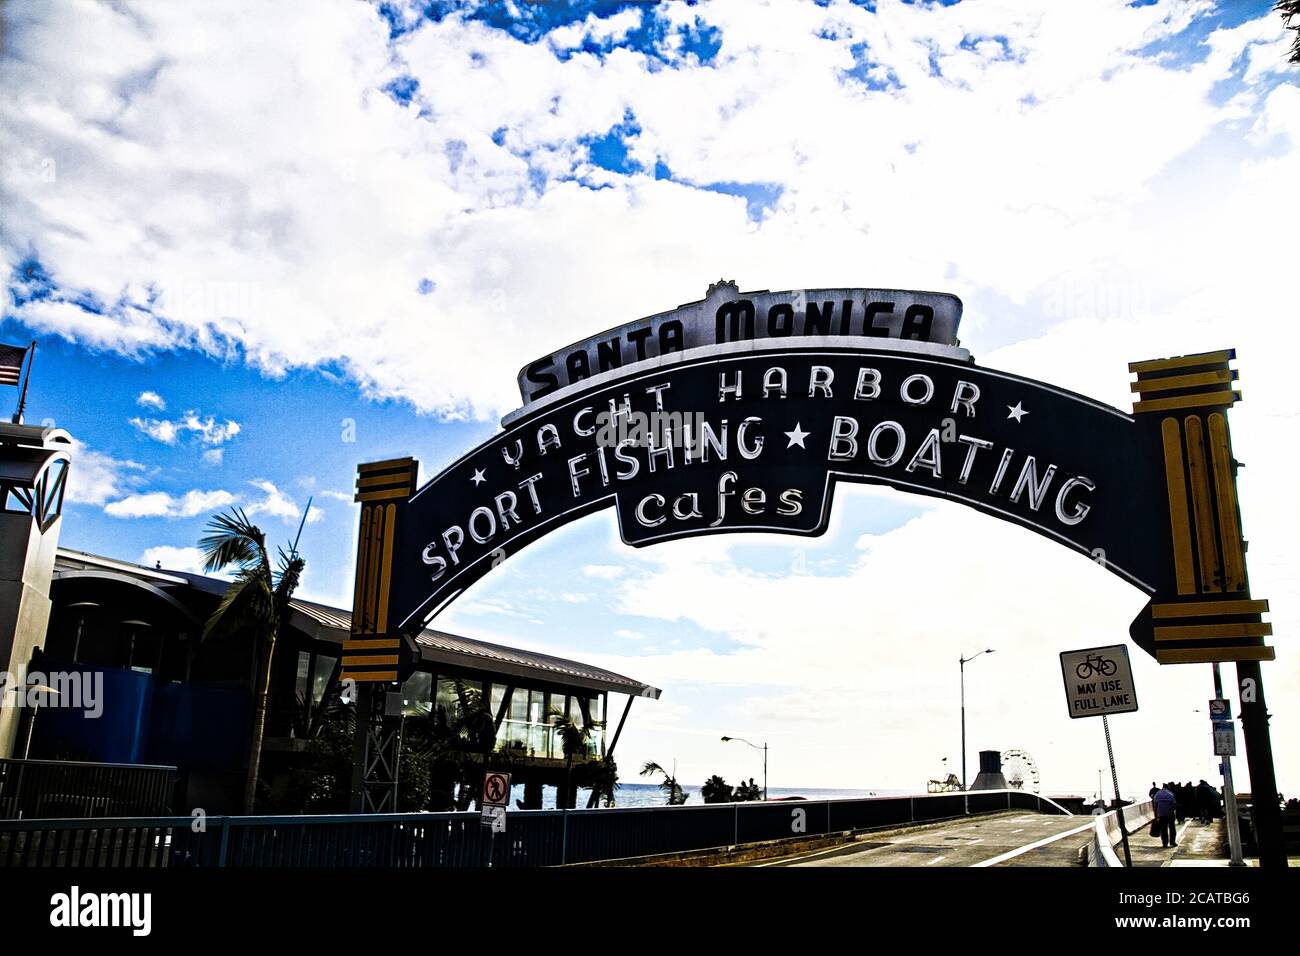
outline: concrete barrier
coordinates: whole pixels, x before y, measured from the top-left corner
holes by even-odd
[[[1092,867],[1123,867],[1124,863],[1116,853],[1114,848],[1121,841],[1120,824],[1117,811],[1113,810],[1106,813],[1096,815],[1093,830],[1093,836],[1089,854],[1088,865]],[[1150,799],[1142,802],[1128,805],[1123,808],[1125,826],[1129,834],[1144,832],[1154,817],[1154,805]]]

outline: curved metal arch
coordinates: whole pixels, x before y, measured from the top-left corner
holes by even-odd
[[[54,571],[54,583],[73,580],[100,580],[123,584],[143,590],[162,601],[196,627],[202,627],[200,619],[174,597],[156,586],[133,576],[113,571],[88,569]]]
[[[977,366],[961,357],[840,339],[748,342],[701,348],[604,376],[506,422],[506,428],[416,488],[417,463],[408,457],[360,465],[356,499],[362,503],[353,637],[375,640],[373,679],[394,679],[401,660],[394,637],[411,636],[490,570],[555,529],[597,510],[614,507],[622,541],[636,547],[696,535],[744,531],[816,536],[828,530],[835,487],[842,482],[881,483],[909,493],[946,498],[1038,533],[1086,557],[1145,593],[1149,603],[1129,629],[1135,642],[1162,663],[1274,659],[1260,615],[1268,605],[1249,596],[1225,409],[1239,394],[1218,386],[1235,381],[1231,350],[1132,364],[1133,414],[1040,380]],[[627,435],[621,422],[673,419],[666,436]]]

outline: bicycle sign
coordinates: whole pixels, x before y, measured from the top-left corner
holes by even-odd
[[[1138,711],[1138,706],[1126,645],[1114,645],[1063,652],[1060,655],[1068,708],[1071,718],[1099,716]]]
[[[1111,676],[1116,672],[1117,666],[1114,661],[1097,654],[1089,654],[1086,659],[1075,667],[1075,673],[1080,680],[1086,680],[1093,675],[1104,676]]]

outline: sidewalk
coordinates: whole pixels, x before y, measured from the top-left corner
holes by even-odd
[[[1203,867],[1227,867],[1231,864],[1224,820],[1219,818],[1205,826],[1192,819],[1178,826],[1178,845],[1171,849],[1162,848],[1157,838],[1150,837],[1147,831],[1130,836],[1134,866]],[[1244,862],[1246,866],[1258,866],[1258,861],[1248,857]]]
[[[1226,856],[1226,843],[1222,841],[1218,833],[1220,828],[1217,821],[1205,826],[1194,820],[1188,820],[1177,826],[1177,844],[1173,847],[1163,847],[1158,837],[1151,836],[1149,826],[1128,834],[1133,867],[1160,867],[1173,865],[1175,860],[1184,857],[1199,859],[1211,859],[1218,855],[1221,843]],[[1122,847],[1116,846],[1116,853],[1122,855]]]

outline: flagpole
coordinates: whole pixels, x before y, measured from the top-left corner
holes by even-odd
[[[14,424],[22,424],[28,385],[30,382],[30,375],[36,347],[36,340],[33,340],[28,353],[26,374],[24,378],[17,410],[12,420]]]

